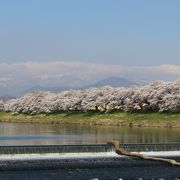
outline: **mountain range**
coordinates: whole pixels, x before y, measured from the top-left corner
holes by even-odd
[[[84,87],[83,83],[80,87],[79,83],[76,87],[76,85],[73,86],[66,84],[58,86],[47,87],[41,86],[35,86],[24,91],[23,94],[28,92],[37,91],[46,91],[59,92],[67,90],[71,90],[84,89],[88,88],[93,87],[97,88],[106,86],[117,87],[128,87],[137,86],[138,84],[132,81],[128,80],[124,78],[118,77],[111,77],[104,79],[100,80],[97,82],[93,84],[85,85]]]
[[[93,85],[90,86],[95,87],[101,87],[105,86],[118,87],[130,87],[138,85],[138,84],[134,82],[124,78],[120,77],[110,77],[99,81]]]
[[[105,86],[118,87],[129,87],[138,86],[138,83],[136,83],[125,78],[113,76],[114,77],[109,77],[98,81],[92,84],[91,83],[87,84],[89,83],[86,84],[82,82],[82,84],[80,84],[81,79],[77,80],[77,79],[75,80],[79,83],[70,83],[68,80],[66,84],[65,82],[65,78],[63,81],[65,83],[59,82],[58,84],[58,81],[56,86],[47,86],[39,85],[33,86],[27,89],[22,90],[19,94],[23,94],[34,91],[46,91],[59,92],[67,90],[73,90],[84,89],[92,87],[97,87],[97,88]]]

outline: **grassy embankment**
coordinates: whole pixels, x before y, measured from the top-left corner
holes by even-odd
[[[67,123],[71,123],[95,125],[104,125],[121,126],[142,127],[169,127],[169,128],[173,127],[180,128],[180,113],[177,114],[173,113],[139,113],[117,112],[110,113],[88,112],[63,112],[51,114],[47,114],[29,115],[23,114],[13,115],[10,113],[4,112],[0,112],[0,122],[7,122],[40,123],[52,123],[50,124],[56,123],[58,124],[63,123],[63,124]]]

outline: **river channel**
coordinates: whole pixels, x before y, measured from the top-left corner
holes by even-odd
[[[33,145],[63,144],[96,144],[105,143],[109,140],[118,140],[122,143],[152,143],[175,142],[180,142],[180,129],[152,128],[135,128],[125,127],[103,126],[88,126],[73,124],[69,125],[49,124],[14,123],[0,123],[0,146],[11,145]],[[138,180],[151,179],[179,179],[180,175],[179,171],[179,167],[176,167],[165,164],[156,164],[152,165],[148,164],[153,162],[145,162],[141,160],[126,159],[126,160],[123,159],[105,160],[110,164],[106,167],[92,168],[80,167],[74,168],[67,168],[67,164],[61,169],[54,166],[49,169],[37,169],[35,170],[31,169],[27,170],[19,168],[18,170],[14,171],[5,169],[0,172],[0,179],[7,180],[25,179],[30,180],[38,179],[43,180],[59,179],[68,180],[86,180],[95,179],[99,180],[101,179],[105,180],[132,179]],[[60,163],[61,160],[52,159],[51,161],[45,160],[40,161],[38,160],[24,162],[23,160],[17,161],[12,160],[13,166],[27,166],[27,162],[34,164],[35,168],[38,164],[45,165],[50,161],[52,163]],[[1,161],[1,166],[6,167],[5,162]],[[112,166],[113,162],[115,164],[119,163],[118,167]],[[93,159],[89,159],[89,163],[93,163]],[[98,163],[97,159],[94,159],[95,163]],[[82,164],[85,161],[79,160]]]
[[[109,140],[118,140],[122,143],[152,143],[175,142],[180,142],[180,129],[164,128],[135,128],[125,127],[103,126],[89,126],[73,124],[69,125],[49,124],[41,124],[19,123],[0,123],[0,145],[15,145],[51,144],[90,144],[105,143]]]

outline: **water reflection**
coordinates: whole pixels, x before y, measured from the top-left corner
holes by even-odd
[[[69,125],[47,124],[39,124],[9,123],[0,123],[0,145],[31,144],[76,144],[99,143],[105,143],[109,140],[118,140],[123,143],[146,143],[169,142],[176,142],[180,141],[180,129],[151,128],[137,128],[119,127],[95,126],[75,125],[77,124]]]

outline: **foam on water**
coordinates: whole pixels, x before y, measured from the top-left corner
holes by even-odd
[[[36,159],[34,160],[47,159],[79,159],[86,158],[84,159],[97,158],[112,158],[114,157],[123,158],[127,156],[115,154],[117,153],[115,152],[99,152],[95,153],[51,153],[33,154],[6,154],[0,155],[0,161],[7,160],[31,160]],[[159,156],[164,157],[162,156],[167,157],[180,156],[180,151],[166,151],[168,152],[163,151],[161,152],[138,152],[138,153],[143,154],[148,156],[152,156],[157,157]],[[137,153],[137,152],[133,152],[133,153]]]
[[[26,160],[31,159],[29,160],[38,159],[70,159],[91,158],[100,158],[117,157],[125,157],[119,155],[114,152],[99,152],[97,153],[51,153],[33,154],[8,154],[0,155],[0,160]]]
[[[153,151],[155,152],[151,151],[149,152],[138,152],[141,154],[149,156],[162,156],[167,157],[167,156],[171,157],[176,156],[180,156],[180,151],[155,151],[157,152]],[[134,153],[136,153],[135,151]]]

